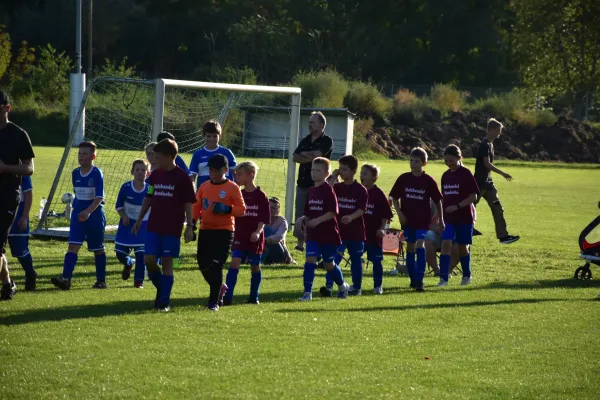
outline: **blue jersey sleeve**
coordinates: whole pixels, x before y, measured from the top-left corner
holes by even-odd
[[[195,151],[192,157],[189,169],[190,174],[193,174],[198,175],[199,173],[198,167],[199,161],[198,159],[200,155],[200,150],[196,150],[198,151]]]
[[[32,184],[31,176],[22,176],[21,181],[21,190],[23,193],[31,191],[33,189]]]
[[[104,179],[102,171],[98,168],[96,167],[97,172],[97,176],[94,183],[95,187],[95,194],[96,198],[103,198],[105,197],[104,190]]]
[[[175,160],[176,165],[182,169],[189,175],[190,173],[190,171],[187,166],[184,160],[178,155],[177,156]]]
[[[229,164],[228,179],[232,180],[233,182],[234,178],[233,173],[237,165],[236,159],[234,155],[230,149],[224,148],[225,152],[224,152]]]
[[[118,195],[115,207],[116,210],[123,210],[125,201],[127,188],[128,183],[122,185],[118,194]]]

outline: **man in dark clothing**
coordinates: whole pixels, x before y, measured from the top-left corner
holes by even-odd
[[[312,160],[319,157],[331,158],[333,147],[333,141],[331,137],[325,134],[326,119],[321,111],[312,113],[309,119],[309,134],[301,140],[294,153],[293,157],[293,161],[300,164],[297,182],[295,204],[295,215],[294,220],[296,221],[304,215],[304,209],[308,192],[308,190],[315,185],[311,177]],[[299,240],[296,249],[303,250],[304,239],[298,238]]]
[[[29,136],[24,130],[8,120],[8,114],[11,108],[8,95],[0,90],[0,242],[2,253],[1,257],[0,278],[2,285],[0,289],[0,300],[10,300],[16,292],[16,284],[11,280],[5,253],[9,230],[13,222],[19,204],[21,177],[32,175],[34,169],[33,162],[34,154]]]
[[[476,205],[482,197],[486,200],[491,209],[495,225],[496,234],[501,244],[509,244],[515,242],[520,239],[520,236],[509,235],[504,215],[504,210],[498,197],[497,190],[492,180],[491,175],[492,171],[497,173],[504,177],[508,181],[512,181],[512,176],[493,165],[494,157],[494,152],[493,141],[500,136],[503,126],[500,122],[493,118],[488,121],[487,130],[487,135],[480,144],[477,152],[474,176],[480,190]]]

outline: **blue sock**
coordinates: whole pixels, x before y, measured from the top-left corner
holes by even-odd
[[[361,289],[362,285],[363,272],[361,254],[359,253],[355,253],[350,255],[351,259],[351,272],[353,284],[354,289]]]
[[[463,277],[471,277],[471,256],[469,252],[467,255],[460,257],[460,261],[463,273]]]
[[[336,284],[340,285],[344,283],[343,273],[338,265],[334,265],[334,268],[330,271],[334,281]]]
[[[382,261],[380,260],[377,260],[373,261],[373,271],[374,287],[380,287],[382,286],[383,276],[383,268]]]
[[[65,255],[64,261],[63,272],[63,277],[67,279],[72,279],[74,269],[77,262],[78,256],[76,253],[68,252]]]
[[[137,282],[143,282],[145,277],[145,271],[144,252],[140,251],[140,252],[135,253],[135,262],[134,281]]]
[[[336,253],[334,257],[334,261],[335,265],[339,265],[343,258],[343,255],[337,252]]]
[[[447,281],[448,281],[449,277],[450,259],[450,255],[446,255],[442,254],[441,256],[440,254],[440,279]]]
[[[224,299],[228,300],[232,300],[239,273],[239,269],[231,268],[229,268],[226,277],[226,282],[225,282],[228,288],[226,293],[224,297]]]
[[[260,286],[262,279],[262,270],[258,270],[260,271],[252,272],[251,276],[250,289],[250,294],[249,299],[252,301],[258,301],[258,298],[260,290]]]
[[[154,272],[149,272],[148,275],[149,278],[155,287],[158,289],[161,287],[162,275],[161,271],[159,270],[158,270]]]
[[[162,275],[160,285],[160,298],[159,303],[164,306],[170,304],[170,298],[171,292],[174,282],[174,276],[170,275]]]
[[[416,265],[414,275],[414,279],[416,284],[422,284],[424,278],[426,267],[426,255],[425,248],[417,248],[416,251]]]
[[[103,253],[99,255],[95,255],[96,278],[97,282],[105,282],[106,280],[106,268],[107,260],[106,253]]]
[[[32,257],[30,253],[26,255],[21,257],[17,257],[27,277],[28,276],[35,276],[35,270],[34,270]]]
[[[411,283],[415,282],[414,281],[415,263],[415,253],[413,252],[407,252],[406,258],[406,262],[407,272],[409,276]]]
[[[311,292],[312,294],[312,290],[315,274],[316,264],[306,262],[304,266],[303,280],[304,282],[304,292]]]
[[[325,286],[326,284],[326,287],[332,288],[334,283],[334,280],[332,271],[326,271],[326,276],[325,274],[326,281]]]

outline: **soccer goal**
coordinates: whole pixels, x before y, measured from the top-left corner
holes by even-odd
[[[77,146],[83,140],[93,140],[99,148],[95,164],[103,171],[105,184],[106,240],[113,240],[120,217],[115,210],[115,202],[121,185],[131,179],[131,166],[134,159],[145,158],[145,145],[155,140],[160,132],[167,131],[174,135],[179,147],[179,153],[189,166],[193,152],[203,146],[202,126],[208,120],[216,118],[224,128],[220,144],[231,149],[238,161],[253,160],[260,166],[256,182],[268,196],[284,200],[282,213],[292,222],[295,182],[295,164],[292,159],[293,152],[298,143],[301,93],[300,88],[187,81],[166,79],[146,80],[122,78],[98,77],[91,82],[85,91],[80,108],[61,159],[57,163],[57,171],[36,229],[31,233],[41,236],[68,237],[69,225],[70,196],[64,194],[73,193],[71,178],[72,170],[78,167]]]

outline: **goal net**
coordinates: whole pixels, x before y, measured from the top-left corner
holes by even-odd
[[[270,197],[277,197],[281,200],[282,210],[288,221],[292,221],[295,181],[295,165],[292,160],[292,154],[298,142],[300,112],[300,88],[211,83],[163,79],[145,80],[100,77],[93,80],[85,91],[80,109],[72,129],[36,230],[31,233],[36,235],[66,237],[69,231],[68,193],[74,193],[71,176],[73,169],[78,167],[78,144],[83,140],[94,141],[98,147],[95,163],[103,172],[105,189],[106,240],[114,239],[119,219],[115,204],[120,187],[123,183],[132,179],[131,166],[135,159],[146,158],[144,149],[163,130],[175,135],[181,156],[189,167],[193,153],[204,145],[202,126],[210,119],[218,120],[224,130],[219,144],[232,150],[238,162],[251,159],[258,164],[257,184]]]

